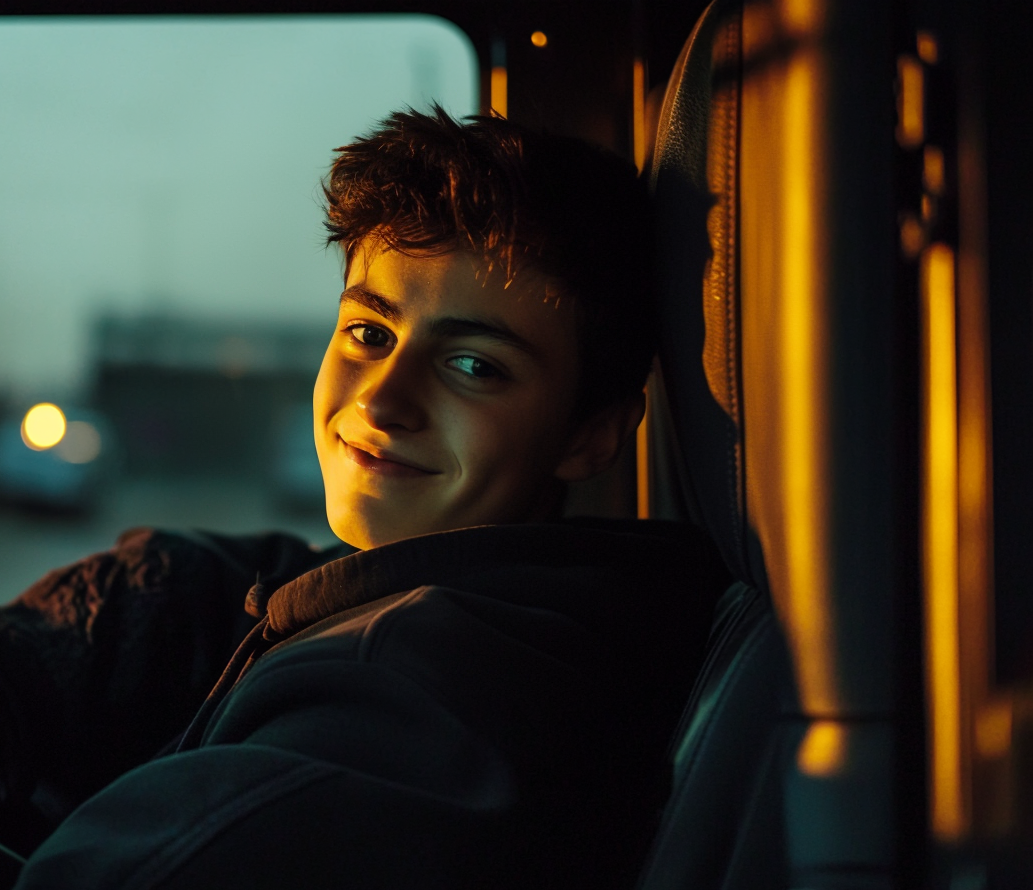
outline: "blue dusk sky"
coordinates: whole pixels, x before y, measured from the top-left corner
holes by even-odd
[[[0,395],[16,401],[84,398],[90,375],[90,331],[100,313],[131,316],[174,315],[221,322],[236,319],[325,323],[329,340],[341,287],[338,255],[323,249],[319,185],[335,147],[363,132],[392,109],[438,101],[457,116],[473,113],[477,108],[476,62],[468,39],[450,23],[430,17],[340,17],[0,19]]]

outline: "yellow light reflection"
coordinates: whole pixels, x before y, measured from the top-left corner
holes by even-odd
[[[634,162],[637,168],[641,172],[645,165],[647,144],[645,102],[646,96],[645,73],[645,66],[642,58],[635,58],[633,65],[633,84],[632,89],[633,97],[633,144]]]
[[[649,414],[650,408],[647,390],[647,404],[646,411],[636,431],[636,474],[637,496],[637,516],[641,519],[649,519],[651,514],[651,502],[649,436]]]
[[[934,833],[945,840],[959,838],[966,826],[961,768],[962,748],[960,698],[958,595],[958,497],[957,380],[956,375],[954,253],[945,244],[933,243],[921,256],[921,291],[923,330],[924,441],[923,446],[923,556],[927,650],[926,666],[930,713],[931,753],[931,820]]]
[[[1017,780],[1010,752],[1013,699],[989,695],[994,682],[993,559],[992,411],[987,301],[984,187],[981,148],[977,148],[973,131],[979,127],[961,125],[958,149],[959,222],[957,267],[958,491],[958,591],[962,740],[961,778],[966,796],[966,821],[971,833],[989,837],[1009,832],[1008,825],[1015,816],[1013,790]],[[968,108],[969,123],[979,114]]]
[[[980,755],[986,758],[1001,758],[1010,751],[1013,719],[1011,699],[990,703],[980,710],[976,720],[975,733],[976,749]]]
[[[827,721],[815,721],[808,729],[797,753],[797,766],[801,773],[817,778],[835,776],[842,770],[846,762],[847,736],[845,728],[839,722]]]
[[[823,5],[812,0],[783,0],[779,5],[779,10],[782,27],[788,33],[805,33],[812,32],[821,26],[824,13]]]
[[[62,440],[66,431],[66,422],[64,414],[56,405],[49,403],[41,403],[34,406],[26,413],[21,426],[21,432],[22,438],[26,445],[34,450],[45,450],[54,446]]]
[[[923,151],[923,184],[926,190],[934,195],[942,195],[945,185],[945,164],[943,150],[933,145],[926,145]]]
[[[55,449],[56,454],[67,462],[75,464],[83,464],[91,462],[100,455],[102,448],[102,440],[99,432],[93,425],[85,421],[73,421],[68,423],[66,433]]]
[[[917,148],[924,140],[924,72],[921,62],[912,56],[903,55],[898,58],[898,94],[897,99],[898,121],[896,133],[898,143],[905,148]]]
[[[536,47],[541,48],[546,46],[548,42],[547,35],[541,31],[534,31],[531,35],[531,43]]]
[[[916,36],[916,46],[919,58],[927,64],[932,65],[937,63],[939,55],[938,42],[935,37],[929,32],[923,31],[919,31]]]
[[[790,61],[785,78],[783,137],[782,278],[782,380],[779,387],[785,401],[782,423],[783,489],[786,508],[785,535],[788,606],[790,610],[794,650],[802,692],[809,707],[833,708],[838,704],[837,681],[830,629],[825,507],[822,481],[825,477],[823,428],[824,392],[823,334],[815,305],[822,287],[819,259],[823,252],[814,212],[822,191],[820,154],[814,122],[820,119],[820,57],[800,53]]]
[[[903,216],[900,225],[900,242],[902,253],[912,260],[918,256],[925,244],[926,234],[924,226],[913,214],[909,213]]]
[[[491,108],[502,117],[506,117],[508,112],[508,81],[507,68],[503,66],[496,66],[491,69],[490,92]]]

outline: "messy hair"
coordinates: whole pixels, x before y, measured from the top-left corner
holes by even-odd
[[[456,122],[436,104],[428,115],[411,110],[392,114],[373,132],[340,149],[325,182],[327,243],[339,242],[350,260],[359,244],[370,241],[412,256],[439,255],[461,250],[480,257],[512,279],[529,265],[547,278],[549,299],[573,301],[578,321],[580,350],[579,413],[585,415],[640,390],[648,373],[657,334],[648,269],[651,243],[647,193],[633,166],[616,155],[579,140],[532,130],[497,116],[475,116]]]

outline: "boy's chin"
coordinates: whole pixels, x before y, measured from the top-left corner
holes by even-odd
[[[466,527],[460,523],[440,523],[408,524],[398,527],[369,526],[352,522],[344,523],[331,523],[331,529],[338,538],[347,544],[360,550],[368,550],[416,537]]]
[[[340,540],[360,550],[366,550],[414,537],[475,526],[555,521],[562,516],[567,486],[557,483],[543,489],[539,497],[530,503],[522,503],[515,509],[513,504],[506,504],[507,509],[483,509],[478,510],[430,511],[431,516],[411,508],[397,515],[391,510],[376,509],[384,504],[364,502],[363,506],[374,509],[359,509],[353,505],[349,508],[327,506],[328,521],[333,532]]]
[[[362,529],[350,524],[335,523],[331,521],[330,526],[335,536],[345,543],[359,550],[368,550],[387,542],[378,539]]]
[[[418,524],[399,524],[379,522],[368,522],[352,513],[344,516],[330,519],[330,526],[335,535],[345,543],[360,550],[368,550],[409,538],[441,530],[428,522],[423,528]]]

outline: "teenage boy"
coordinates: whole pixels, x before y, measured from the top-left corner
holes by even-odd
[[[609,467],[642,415],[642,390],[658,328],[649,293],[649,225],[643,188],[626,162],[577,141],[534,133],[495,117],[457,123],[439,110],[393,115],[373,134],[341,149],[326,183],[327,227],[347,259],[336,327],[314,391],[314,429],[331,527],[355,552],[314,553],[287,535],[234,539],[134,531],[109,552],[44,578],[0,618],[1,707],[10,718],[2,739],[8,822],[61,814],[98,789],[40,845],[21,873],[18,888],[373,887],[614,887],[631,885],[665,788],[664,746],[700,657],[722,574],[708,545],[682,528],[655,524],[560,521],[566,485]],[[254,625],[185,732],[157,758],[147,758],[189,718],[237,626],[232,609],[258,572],[245,600]]]

